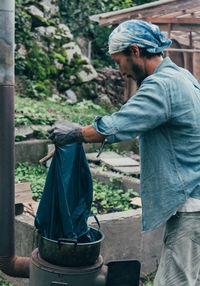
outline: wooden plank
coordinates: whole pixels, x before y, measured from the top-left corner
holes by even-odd
[[[199,32],[200,28],[199,24],[195,25],[196,24],[189,24],[191,25],[181,23],[177,24],[172,23],[171,26],[171,31],[181,31],[185,33],[190,32]],[[157,23],[159,26],[161,31],[168,31],[168,24],[162,23]]]
[[[172,17],[148,17],[144,19],[146,21],[157,24],[165,23],[169,24],[169,23],[173,24],[171,23],[189,24],[189,25],[192,24],[198,25],[199,23],[199,29],[200,27],[200,18],[190,17],[184,17],[180,18]]]
[[[177,32],[173,32],[172,34],[171,32],[171,39],[175,39],[177,41],[181,44],[187,46],[189,46],[189,42],[188,35],[186,34],[184,35],[183,33],[181,37],[181,35],[176,35],[175,33]],[[194,44],[193,42],[194,48],[199,49],[200,49],[200,38],[196,40],[195,41],[195,36],[194,39]]]
[[[195,7],[191,9],[182,9],[182,10],[170,13],[167,14],[167,17],[175,17],[179,16],[188,15],[195,12],[195,15],[199,14],[200,10],[200,5],[199,7]],[[162,15],[159,17],[166,17],[166,15]]]
[[[195,9],[196,7],[196,11],[199,11],[199,0],[175,0],[177,1],[173,1],[159,5],[151,7],[152,6],[146,7],[141,8],[143,9],[139,9],[139,5],[137,10],[133,8],[126,9],[120,10],[114,13],[110,14],[108,13],[104,15],[102,13],[99,18],[99,24],[100,26],[104,26],[118,24],[124,21],[131,19],[143,19],[148,17],[152,17],[158,15],[166,15],[170,13],[181,11],[185,9]]]
[[[183,49],[171,48],[167,48],[169,49],[165,49],[165,51],[174,52],[179,52],[194,53],[200,53],[200,50],[194,49]]]
[[[15,204],[18,204],[22,203],[22,204],[27,202],[31,202],[32,200],[32,193],[30,187],[30,182],[19,182],[15,183]]]

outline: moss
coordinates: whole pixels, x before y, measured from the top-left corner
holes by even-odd
[[[45,86],[42,82],[37,82],[36,85],[35,89],[39,92],[42,92],[47,93],[47,90]]]
[[[66,62],[66,56],[65,58],[62,54],[58,53],[53,53],[52,57],[55,59],[57,59],[60,63],[65,64]]]
[[[51,65],[49,68],[49,73],[51,76],[52,77],[57,76],[58,72],[58,70],[56,66],[57,65]]]
[[[41,17],[37,15],[31,15],[32,19],[32,26],[35,27],[43,26],[46,27],[50,26],[50,25],[49,21],[44,18]]]

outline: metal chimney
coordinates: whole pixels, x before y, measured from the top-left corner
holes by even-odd
[[[0,227],[1,231],[0,240],[0,269],[8,275],[24,277],[28,277],[29,273],[29,258],[15,256],[14,229],[14,8],[15,0],[0,0]]]

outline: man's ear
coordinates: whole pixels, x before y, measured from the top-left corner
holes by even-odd
[[[140,51],[137,45],[133,44],[129,44],[131,45],[129,47],[132,53],[137,56],[140,56]]]

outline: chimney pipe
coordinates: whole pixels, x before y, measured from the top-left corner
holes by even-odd
[[[14,202],[15,197],[14,194],[14,14],[15,0],[0,0],[0,227],[1,231],[0,240],[0,270],[11,276],[22,277],[29,277],[29,264],[30,258],[24,257],[15,257],[14,226],[15,207]]]

